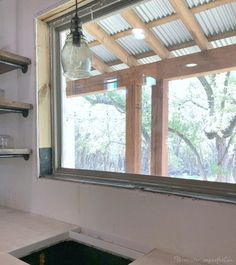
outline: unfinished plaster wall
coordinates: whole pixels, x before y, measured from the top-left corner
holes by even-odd
[[[218,257],[227,257],[236,264],[236,205],[216,203],[143,192],[88,185],[82,185],[71,183],[37,179],[36,167],[36,108],[26,120],[16,115],[6,115],[0,118],[0,133],[8,133],[14,136],[16,145],[31,147],[35,152],[28,163],[20,159],[12,159],[0,160],[0,204],[52,217],[79,225],[93,233],[110,235],[129,243],[133,248],[148,249],[156,247],[174,253],[196,258],[202,258],[206,257],[213,260]],[[50,8],[65,1],[53,0],[0,0],[0,48],[19,53],[32,59],[32,64],[28,73],[24,75],[16,71],[0,76],[0,88],[5,89],[8,97],[32,103],[36,107],[35,58],[35,34],[34,19],[37,15]]]

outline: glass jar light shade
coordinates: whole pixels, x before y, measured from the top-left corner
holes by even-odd
[[[89,48],[87,44],[85,39],[82,37],[79,45],[73,43],[73,38],[71,33],[67,37],[61,53],[61,58],[62,66],[65,77],[66,77],[71,80],[76,80],[84,78],[91,76],[90,70],[91,72],[92,53]]]

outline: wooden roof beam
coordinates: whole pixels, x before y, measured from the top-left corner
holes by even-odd
[[[204,34],[201,28],[190,9],[188,7],[185,1],[174,0],[170,0],[171,5],[172,5],[184,24],[189,31],[195,41],[200,48],[202,50],[206,50],[214,47],[208,42],[207,38]]]
[[[139,28],[143,30],[145,35],[145,39],[144,40],[149,46],[160,58],[164,59],[169,57],[170,55],[169,51],[167,49],[156,37],[141,20],[136,13],[132,9],[128,9],[122,13],[123,18],[134,28]]]
[[[85,30],[95,38],[105,47],[109,50],[115,55],[124,63],[128,65],[129,67],[136,66],[138,65],[138,61],[120,46],[115,42],[113,38],[106,33],[99,25],[93,22],[92,22],[85,25],[84,26]]]
[[[122,13],[123,18],[134,28],[137,28],[142,29],[145,35],[145,39],[144,40],[148,45],[160,58],[164,59],[169,57],[170,55],[169,51],[167,49],[155,36],[146,26],[141,20],[135,12],[131,9],[128,9],[123,12]]]
[[[92,62],[92,67],[97,70],[101,73],[103,74],[104,73],[111,72],[111,68],[105,63],[95,55],[93,55]]]
[[[89,79],[82,79],[74,82],[78,85],[85,82],[86,86],[89,86],[89,84],[100,83],[104,82],[104,80],[117,78],[117,80],[130,80],[130,76],[132,76],[137,72],[142,73],[140,74],[156,77],[160,79],[166,79],[170,80],[183,78],[202,75],[219,72],[235,70],[236,68],[236,61],[232,59],[236,53],[236,45],[232,45],[223,47],[204,51],[184,56],[166,59],[153,63],[142,65],[135,67],[127,69],[104,74],[99,76],[90,77]],[[194,63],[197,65],[194,67],[187,67],[185,66],[190,63]]]

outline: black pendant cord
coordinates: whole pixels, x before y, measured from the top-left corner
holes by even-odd
[[[78,1],[76,0],[76,7],[75,16],[72,18],[71,23],[71,32],[73,40],[73,44],[79,46],[80,46],[81,42],[82,32],[80,24],[80,20],[78,16]]]
[[[76,12],[75,16],[78,17],[78,1],[76,0]]]

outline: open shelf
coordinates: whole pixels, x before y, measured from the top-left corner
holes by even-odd
[[[28,160],[30,156],[30,154],[33,152],[29,149],[26,148],[22,149],[0,149],[0,158],[9,158],[18,157],[22,157],[26,160]]]
[[[17,69],[21,69],[22,73],[26,73],[28,69],[28,65],[30,65],[32,61],[28,58],[11,53],[0,49],[0,74],[1,74]],[[0,114],[9,113],[19,113],[23,115],[23,117],[27,117],[29,112],[33,107],[33,105],[4,99],[0,99]],[[18,149],[16,148],[10,148],[6,149],[0,148],[0,158],[8,158],[21,157],[25,159],[26,160],[28,160],[32,151],[31,149],[23,148]]]
[[[21,69],[23,73],[26,73],[28,69],[28,65],[31,64],[31,60],[28,58],[11,53],[6,51],[0,50],[0,74],[1,74],[17,69]]]
[[[22,117],[27,117],[29,112],[33,107],[33,105],[31,104],[23,103],[19,102],[0,99],[0,114],[7,113],[20,113],[24,116]]]

